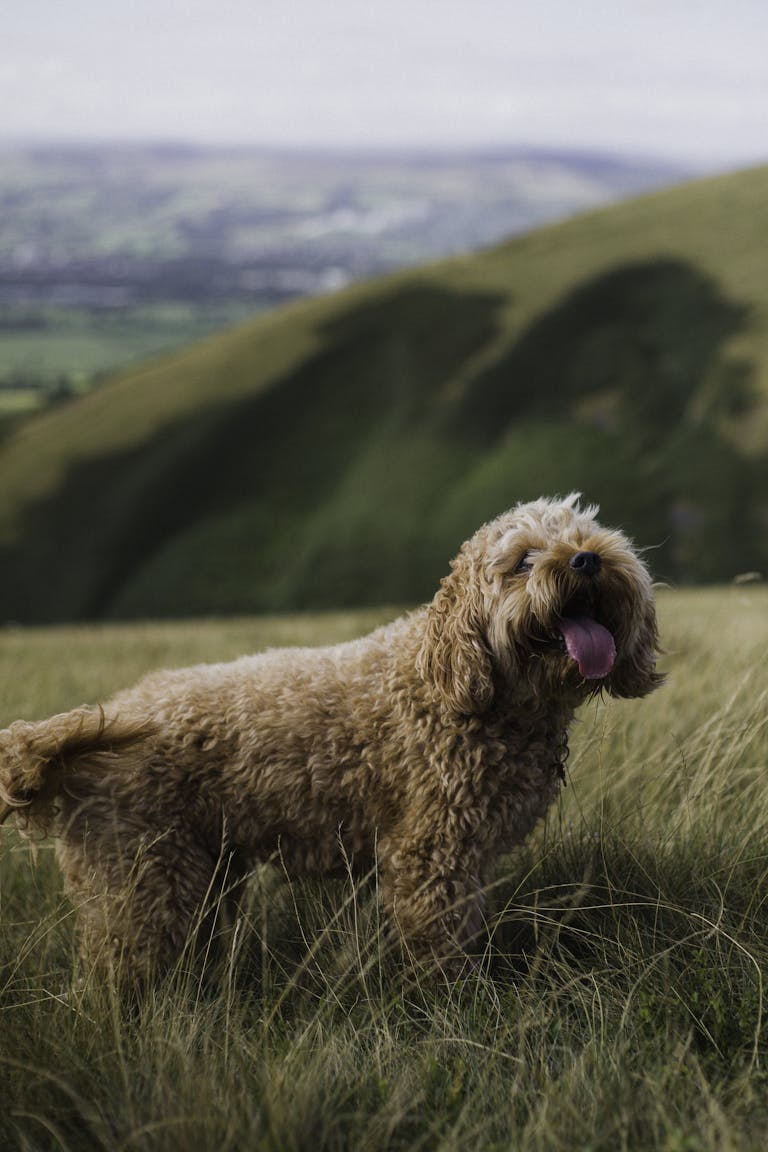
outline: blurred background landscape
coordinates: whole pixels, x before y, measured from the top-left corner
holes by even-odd
[[[357,279],[484,246],[547,221],[682,178],[688,171],[667,161],[595,153],[524,150],[442,151],[264,149],[163,144],[48,143],[0,146],[0,415],[13,414],[84,390],[126,364],[180,346],[298,296],[335,291]]]
[[[756,3],[703,4],[694,20],[685,5],[651,3],[632,13],[592,0],[588,23],[560,0],[541,6],[434,3],[364,15],[353,5],[195,3],[168,0],[125,13],[76,0],[66,14],[45,0],[9,15],[9,66],[0,78],[5,120],[0,131],[0,616],[8,623],[254,612],[412,603],[429,595],[463,537],[520,498],[579,489],[646,547],[655,576],[677,584],[753,578],[768,569],[768,176],[764,130],[768,85],[759,47],[767,16]]]

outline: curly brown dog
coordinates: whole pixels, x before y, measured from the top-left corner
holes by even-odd
[[[602,689],[618,697],[643,697],[662,681],[656,669],[657,631],[650,575],[624,536],[595,522],[596,508],[580,508],[575,494],[562,501],[541,500],[519,506],[480,528],[463,546],[431,603],[359,640],[327,648],[276,650],[226,663],[154,673],[98,709],[80,708],[39,723],[17,722],[0,734],[0,817],[13,813],[28,831],[54,835],[67,889],[78,909],[82,950],[89,959],[106,959],[131,980],[143,981],[178,959],[203,911],[257,863],[277,853],[289,873],[326,873],[350,859],[363,868],[378,860],[386,907],[411,955],[453,971],[482,925],[484,889],[494,857],[521,842],[557,795],[562,781],[568,728],[578,704]]]

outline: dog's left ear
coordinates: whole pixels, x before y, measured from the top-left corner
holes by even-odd
[[[635,636],[624,652],[620,652],[607,684],[608,691],[613,696],[619,698],[637,698],[645,696],[664,683],[665,675],[656,670],[656,660],[660,653],[657,622],[654,604],[650,592],[640,614],[640,625]]]
[[[493,685],[490,653],[482,628],[482,604],[479,583],[465,554],[461,553],[452,563],[452,573],[441,581],[441,587],[428,607],[425,634],[418,657],[417,668],[421,675],[435,686],[452,711],[467,715],[481,713],[487,709],[493,698]]]

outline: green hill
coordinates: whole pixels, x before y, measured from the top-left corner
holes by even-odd
[[[0,616],[20,621],[214,612],[239,612],[418,600],[430,594],[458,543],[478,524],[519,499],[578,488],[646,546],[655,575],[675,581],[714,581],[768,566],[768,167],[680,187],[580,217],[488,250],[292,306],[118,379],[71,403],[49,410],[17,427],[0,446]]]

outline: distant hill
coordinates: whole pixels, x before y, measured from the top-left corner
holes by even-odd
[[[655,575],[674,581],[716,582],[768,564],[768,167],[679,187],[586,215],[490,249],[286,307],[172,357],[143,367],[19,426],[0,447],[0,608],[5,620],[36,621],[93,617],[228,613],[420,600],[430,594],[460,541],[482,521],[522,498],[577,489],[602,506],[605,521],[621,524],[644,546]]]

